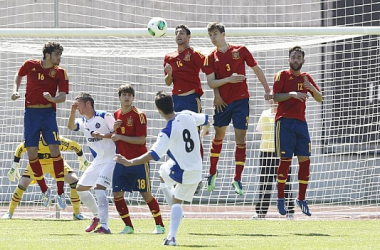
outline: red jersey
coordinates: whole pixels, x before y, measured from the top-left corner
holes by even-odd
[[[273,88],[273,94],[279,93],[300,92],[305,93],[309,92],[313,97],[313,92],[312,92],[303,87],[304,80],[303,77],[306,76],[311,84],[319,91],[320,91],[319,87],[315,83],[311,77],[308,73],[300,73],[300,75],[295,75],[289,70],[285,70],[277,73],[274,83]],[[294,98],[287,99],[289,100],[279,102],[278,105],[275,121],[282,117],[296,119],[306,121],[305,114],[306,106],[306,102],[301,101]]]
[[[122,121],[121,125],[115,132],[120,135],[137,137],[138,136],[147,136],[147,124],[146,115],[135,107],[131,107],[133,108],[124,115],[120,109],[114,112],[114,116],[115,120],[120,120]],[[118,140],[116,143],[117,152],[122,155],[128,159],[132,159],[140,156],[147,152],[146,144],[133,144]]]
[[[216,49],[212,51],[210,55],[206,58],[205,63],[205,71],[206,75],[215,73],[215,79],[222,79],[230,76],[234,73],[246,75],[245,67],[245,63],[250,67],[256,66],[257,64],[252,55],[246,47],[241,45],[230,45],[227,51],[223,53]],[[219,87],[219,91],[222,98],[225,103],[229,104],[234,101],[242,99],[249,98],[249,94],[246,79],[244,81],[237,83],[227,83]]]
[[[203,66],[204,68],[204,55],[190,47],[179,53],[178,50],[170,53],[166,54],[164,60],[164,65],[169,64],[171,65],[173,72],[172,71],[173,85],[172,94],[175,95],[185,93],[189,91],[194,90],[198,93],[199,97],[203,95],[203,92],[199,75],[201,68],[204,73]]]
[[[27,75],[26,91],[25,98],[25,106],[41,104],[46,105],[51,103],[55,109],[57,104],[49,102],[49,101],[43,97],[43,92],[49,92],[53,98],[55,97],[57,92],[65,92],[67,95],[69,92],[69,84],[68,77],[65,70],[61,67],[57,66],[54,66],[50,68],[43,68],[41,64],[43,62],[40,60],[31,59],[33,60],[26,60],[19,70],[18,75],[23,76]]]

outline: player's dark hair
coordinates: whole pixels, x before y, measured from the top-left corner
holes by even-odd
[[[183,29],[185,30],[187,35],[191,35],[191,32],[187,25],[181,24],[179,25],[175,28],[175,34],[177,34],[177,29]]]
[[[305,55],[305,53],[303,49],[299,46],[295,46],[290,48],[289,49],[289,58],[291,54],[291,53],[295,51],[297,52],[301,52],[304,59]]]
[[[94,110],[94,100],[90,94],[89,93],[85,93],[83,92],[81,93],[76,97],[75,98],[76,101],[83,101],[85,103],[88,101],[90,101],[92,107]]]
[[[171,95],[163,91],[159,91],[156,95],[155,100],[156,107],[159,109],[166,115],[170,114],[174,112],[173,108],[173,100]]]
[[[134,98],[135,94],[135,91],[133,87],[129,84],[124,85],[120,86],[118,92],[118,96],[120,97],[122,93],[128,93],[133,95]]]
[[[207,27],[208,32],[210,32],[216,29],[220,31],[220,33],[224,33],[225,31],[225,27],[223,23],[217,22],[212,22],[208,24]]]
[[[47,53],[51,55],[54,51],[57,51],[61,53],[63,52],[63,46],[59,45],[61,44],[57,42],[49,42],[45,44],[43,48],[43,59],[47,59],[46,58],[45,54]]]

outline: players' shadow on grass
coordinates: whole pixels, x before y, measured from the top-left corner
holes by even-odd
[[[308,233],[304,234],[300,233],[296,233],[293,235],[300,236],[308,236],[313,237],[317,236],[318,238],[318,236],[323,237],[327,237],[332,236],[328,234],[314,233]]]
[[[83,237],[83,234],[78,234],[69,233],[65,234],[49,234],[50,236],[57,237],[61,237],[74,236],[78,236]]]
[[[205,248],[207,247],[212,248],[216,248],[220,246],[216,245],[178,245],[182,248]]]
[[[255,237],[273,237],[278,236],[280,235],[266,234],[253,234],[255,233],[249,234],[246,233],[242,234],[219,234],[199,233],[189,233],[190,235],[201,236],[214,236],[227,237],[229,236],[234,237],[238,236]]]

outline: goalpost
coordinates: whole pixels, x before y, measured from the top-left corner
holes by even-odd
[[[248,22],[235,23],[226,16],[226,37],[230,44],[245,44],[264,71],[271,88],[274,76],[280,70],[288,68],[288,48],[298,44],[305,49],[306,55],[303,70],[310,74],[321,88],[324,97],[322,105],[310,98],[307,102],[307,118],[312,142],[311,173],[307,198],[314,218],[370,218],[380,216],[380,159],[378,153],[379,143],[380,59],[378,59],[380,44],[379,38],[380,26],[330,27],[251,27]],[[68,21],[67,27],[56,29],[41,27],[35,24],[28,29],[0,26],[0,78],[2,83],[0,120],[2,125],[0,136],[0,156],[2,163],[0,170],[0,212],[6,212],[17,183],[10,183],[6,175],[12,165],[14,151],[23,138],[23,120],[25,79],[20,89],[21,98],[15,102],[10,100],[13,77],[24,61],[30,58],[41,59],[43,44],[50,40],[59,41],[64,47],[61,65],[67,70],[70,81],[70,93],[65,103],[57,105],[57,117],[61,135],[77,141],[82,145],[87,157],[91,159],[82,135],[69,131],[66,126],[72,100],[79,92],[89,92],[94,96],[96,109],[112,112],[119,108],[117,90],[120,85],[130,82],[136,89],[135,105],[146,113],[148,121],[148,134],[147,143],[148,149],[155,140],[156,136],[165,123],[156,110],[154,103],[155,93],[160,90],[171,91],[164,83],[163,59],[165,54],[176,49],[174,38],[174,27],[183,21],[180,16],[174,17],[165,14],[165,7],[156,12],[169,21],[168,33],[162,38],[151,38],[144,26],[153,15],[146,15],[127,28],[116,26],[96,27],[77,26]],[[244,196],[237,195],[231,187],[234,170],[234,136],[232,126],[228,128],[218,166],[219,174],[214,192],[209,193],[205,187],[194,198],[192,203],[184,206],[185,212],[190,216],[206,218],[250,218],[254,213],[259,191],[259,151],[260,135],[255,130],[261,112],[269,107],[263,99],[264,91],[251,69],[247,68],[247,76],[249,85],[251,109],[247,139],[247,158],[242,180]],[[45,209],[40,202],[40,191],[38,186],[32,184],[25,193],[20,207],[16,209],[14,217],[56,217],[55,208]],[[205,28],[208,21],[188,22],[192,32],[191,45],[207,55],[213,48]],[[151,162],[152,193],[159,200],[164,216],[168,216],[168,209],[159,188],[158,168],[162,162]],[[131,207],[131,216],[150,217],[149,210],[138,193],[125,195]],[[207,85],[205,77],[201,72],[202,85],[206,94],[201,98],[203,111],[213,117],[213,92]],[[203,143],[205,154],[203,176],[208,176],[209,155],[213,132],[211,128],[211,135],[204,138]],[[298,189],[298,162],[293,158],[291,180],[294,196]],[[77,172],[79,177],[77,157],[73,152],[63,152],[63,157]],[[273,202],[268,217],[279,218]],[[26,168],[27,158],[24,154],[21,163],[21,169]],[[60,215],[64,217],[71,215],[69,205],[67,211],[62,211]],[[64,5],[60,10],[64,15],[69,5]],[[312,20],[313,11],[308,9],[301,13],[309,13]],[[241,11],[245,5],[241,1],[237,1]],[[276,202],[276,186],[271,201]],[[55,188],[54,182],[48,177],[50,187]],[[117,212],[112,208],[111,216],[118,217]],[[108,192],[110,203],[112,205],[112,192]],[[296,207],[296,217],[303,218]],[[170,3],[174,13],[177,5]],[[193,7],[190,1],[185,1],[188,7]],[[69,186],[65,185],[68,195]],[[112,10],[111,15],[119,11]],[[314,6],[310,0],[309,7]],[[204,12],[198,9],[199,15]],[[266,1],[270,4],[276,1]]]

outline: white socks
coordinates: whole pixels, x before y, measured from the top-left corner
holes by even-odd
[[[183,213],[182,205],[178,203],[172,205],[171,212],[170,231],[167,237],[169,239],[175,238],[181,221]]]
[[[172,207],[172,203],[173,195],[171,189],[169,189],[166,184],[167,183],[160,183],[160,187],[164,195],[165,199],[170,207]]]
[[[95,217],[98,217],[98,207],[96,202],[93,196],[89,190],[85,191],[77,191],[78,194],[82,203],[92,212]]]
[[[96,189],[95,192],[97,199],[98,202],[99,216],[101,226],[105,228],[107,230],[109,229],[108,224],[109,210],[108,212],[109,204],[105,190],[102,190]]]

